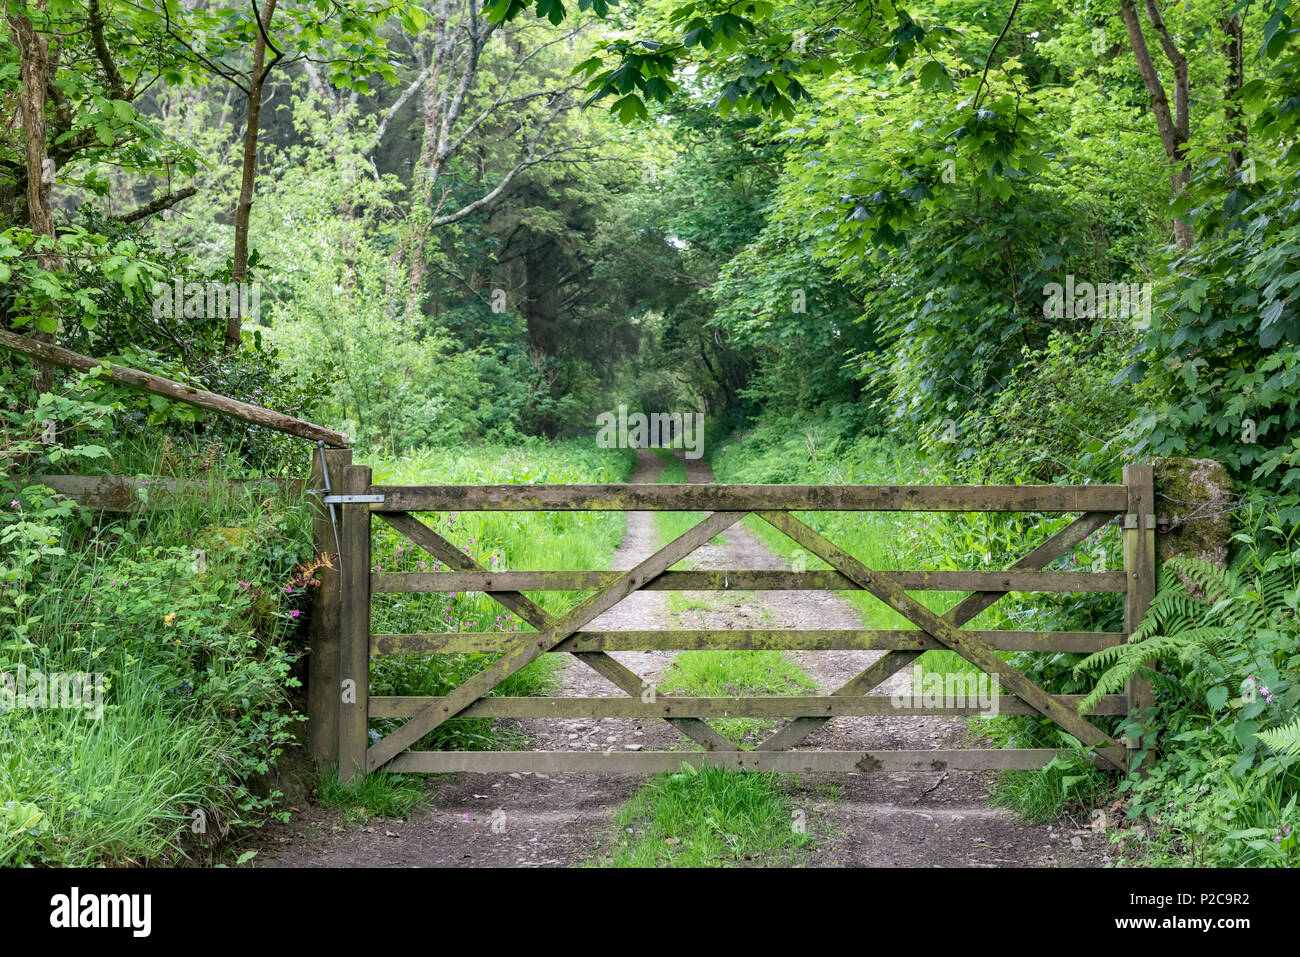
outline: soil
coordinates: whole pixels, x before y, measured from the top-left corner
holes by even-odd
[[[431,777],[427,802],[403,819],[350,820],[342,811],[309,804],[288,823],[271,825],[241,849],[256,849],[255,867],[421,867],[444,866],[535,867],[573,866],[595,860],[617,837],[614,815],[644,779],[639,775],[510,773],[464,774]],[[987,803],[995,772],[805,774],[787,779],[794,806],[803,811],[812,841],[795,855],[800,866],[939,867],[1090,867],[1110,861],[1104,835],[1068,817],[1037,825]],[[846,629],[862,627],[856,609],[833,593],[795,591],[683,593],[674,613],[665,592],[637,591],[594,621],[589,629],[742,628],[748,627]],[[940,749],[974,745],[963,721],[939,717],[875,716],[833,719],[807,738],[802,746],[833,750]],[[626,719],[512,721],[541,750],[668,750],[682,747],[682,737],[666,723]],[[739,523],[722,534],[723,543],[703,545],[687,561],[698,568],[783,569],[787,566]],[[790,656],[827,694],[880,657],[881,651],[790,652]],[[614,555],[614,568],[631,568],[660,545],[651,513],[629,512],[626,537]],[[622,695],[612,683],[572,657],[561,672],[562,696]],[[675,652],[617,652],[614,656],[643,678],[656,682],[671,665]],[[664,463],[644,449],[633,482],[654,482]],[[713,480],[705,462],[685,459],[688,483]],[[904,670],[873,692],[882,695],[905,688],[910,675]]]

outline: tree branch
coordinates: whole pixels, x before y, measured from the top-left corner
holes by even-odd
[[[128,213],[120,214],[110,217],[113,221],[123,223],[133,223],[154,215],[196,194],[198,188],[190,186],[173,193],[167,193],[140,207]]]

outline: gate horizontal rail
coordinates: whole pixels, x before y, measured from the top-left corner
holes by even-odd
[[[681,484],[497,485],[374,486],[368,492],[384,496],[383,502],[369,504],[373,512],[509,510],[542,511],[589,510],[750,511],[769,509],[788,511],[960,511],[1053,512],[1124,511],[1128,505],[1126,485],[1063,486],[1029,485],[938,486],[932,485],[758,485]]]
[[[973,749],[953,751],[794,751],[817,727],[838,716],[1003,714],[1046,716],[1080,741],[1097,766],[1125,770],[1133,750],[1094,725],[1088,716],[1117,716],[1142,705],[1147,690],[1135,682],[1080,714],[1081,695],[1051,695],[997,656],[998,651],[1089,653],[1124,642],[1139,623],[1154,590],[1154,531],[1150,466],[1127,466],[1122,485],[1036,486],[535,485],[376,486],[366,467],[347,465],[331,499],[343,512],[337,598],[322,587],[322,619],[335,630],[320,671],[339,675],[343,694],[334,714],[312,715],[338,730],[334,750],[316,748],[318,761],[338,760],[340,778],[350,782],[377,768],[418,772],[527,770],[644,773],[677,768],[684,763],[752,770],[797,771],[925,770],[1041,767],[1060,752],[1050,749]],[[494,571],[480,566],[465,551],[416,518],[414,512],[643,509],[708,512],[698,524],[629,570]],[[794,512],[831,510],[1061,512],[1080,516],[1002,571],[870,570],[795,516]],[[644,590],[867,590],[915,627],[895,629],[594,630],[590,623],[633,591]],[[665,695],[607,652],[700,649],[880,650],[885,654],[831,694],[733,698]],[[701,750],[602,752],[432,752],[407,749],[454,717],[499,719],[598,718],[663,719]],[[484,593],[515,613],[531,631],[380,634],[370,628],[371,597],[449,591]],[[1124,593],[1125,622],[1123,631],[1073,632],[962,629],[1010,592]],[[675,571],[670,568],[722,531],[751,514],[776,528],[830,568],[807,571],[724,569]],[[445,696],[370,696],[368,676],[372,656],[466,653],[498,656]],[[872,691],[927,650],[954,650],[989,679],[984,697],[937,701],[917,693],[906,701]],[[615,684],[627,697],[496,696],[497,685],[544,653],[569,653]],[[380,573],[371,570],[370,537],[372,517],[385,521],[444,568],[428,573]],[[1123,517],[1124,570],[1054,571],[1047,567],[1118,517]],[[743,750],[707,723],[711,718],[788,718],[787,723],[752,750]],[[594,592],[559,617],[541,608],[525,591]],[[915,590],[969,593],[940,615],[911,596]],[[369,723],[376,718],[405,721],[387,736],[371,744]]]
[[[558,570],[554,571],[493,571],[478,573],[433,572],[415,573],[374,573],[371,578],[371,593],[400,593],[474,591],[593,591],[605,588],[617,578],[616,572]],[[1006,572],[878,570],[879,575],[888,576],[908,590],[925,591],[1123,592],[1126,588],[1124,572]],[[641,587],[646,590],[801,590],[838,591],[859,590],[863,587],[840,573],[821,571],[798,572],[770,570],[713,570],[705,571],[668,571]]]
[[[410,751],[397,755],[388,767],[394,772],[423,773],[474,772],[482,773],[527,772],[553,773],[574,772],[621,773],[647,774],[676,771],[684,764],[735,770],[795,773],[839,772],[875,772],[1012,770],[1040,768],[1070,752],[1050,749],[966,749],[954,750],[833,751],[589,752],[450,752]],[[1093,763],[1101,767],[1111,767],[1098,755]]]
[[[920,630],[761,630],[739,629],[731,630],[671,630],[579,631],[555,647],[556,652],[675,650],[904,650],[908,651],[947,650],[947,646]],[[479,653],[498,654],[517,642],[517,633],[485,632],[436,632],[428,633],[371,635],[371,655]],[[1091,653],[1126,642],[1127,635],[1123,632],[973,631],[969,633],[998,650]]]
[[[662,695],[649,703],[633,697],[485,697],[459,712],[462,717],[510,718],[519,719],[542,718],[733,718],[873,716],[892,715],[935,715],[966,716],[982,714],[1037,714],[1036,710],[1012,695],[994,695],[986,702],[957,706],[896,705],[888,695],[851,696],[693,697]],[[375,696],[370,699],[371,717],[409,718],[427,706],[440,707],[443,697],[397,696]],[[1106,696],[1085,713],[1101,715],[1125,714],[1128,708],[1124,695]],[[1054,696],[1063,704],[1076,707],[1084,695]]]

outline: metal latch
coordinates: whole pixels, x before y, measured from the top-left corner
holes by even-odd
[[[327,495],[323,497],[322,501],[328,504],[349,504],[372,503],[383,503],[385,500],[385,496],[381,494],[338,494],[336,495]]]

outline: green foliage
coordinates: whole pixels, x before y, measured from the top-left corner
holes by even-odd
[[[421,776],[394,774],[384,771],[369,774],[353,786],[341,785],[335,768],[320,775],[316,791],[317,800],[323,806],[344,808],[379,817],[398,817],[404,815],[428,796],[427,782]]]
[[[1069,809],[1087,810],[1112,790],[1108,778],[1093,765],[1086,755],[1078,754],[1054,757],[1044,768],[1028,771],[1009,771],[1001,774],[989,797],[991,804],[1013,809],[1030,821],[1044,822],[1058,818]]]
[[[969,479],[989,482],[1117,482],[1136,442],[1131,423],[1134,400],[1131,390],[1114,382],[1124,367],[1124,354],[1104,338],[1099,347],[1089,336],[1053,333],[1042,350],[1021,349],[1021,361],[1000,391],[985,405],[924,434],[925,446],[932,455],[965,464],[963,471]]]
[[[1293,866],[1298,855],[1292,828],[1300,824],[1295,808],[1300,788],[1296,739],[1300,693],[1295,677],[1300,667],[1300,555],[1296,547],[1300,527],[1279,521],[1277,512],[1259,511],[1236,536],[1242,552],[1228,572],[1196,559],[1173,558],[1162,566],[1159,591],[1144,622],[1127,643],[1090,656],[1075,669],[1080,672],[1104,669],[1089,698],[1117,689],[1126,676],[1150,677],[1157,697],[1154,710],[1126,723],[1123,731],[1155,754],[1144,777],[1132,777],[1120,786],[1128,796],[1130,818],[1145,818],[1154,826],[1142,853],[1172,863]],[[1147,660],[1158,664],[1155,672],[1146,667]]]
[[[257,825],[272,812],[275,796],[254,784],[289,744],[299,717],[286,703],[298,682],[291,672],[301,647],[295,636],[311,576],[298,570],[308,519],[306,507],[291,501],[245,504],[213,494],[204,503],[208,523],[189,522],[190,516],[158,514],[85,528],[78,511],[38,487],[28,487],[0,522],[0,562],[12,584],[4,590],[0,674],[102,674],[102,714],[66,707],[15,707],[0,716],[0,736],[24,745],[0,750],[0,802],[34,803],[45,816],[39,833],[0,854],[6,863],[87,864],[175,858],[199,841],[215,841],[237,825]],[[45,547],[32,562],[31,535],[23,532],[39,507]]]
[[[1272,188],[1242,186],[1201,213],[1206,232],[1195,248],[1170,263],[1175,278],[1159,305],[1164,321],[1153,325],[1131,375],[1143,375],[1152,408],[1140,421],[1150,453],[1205,456],[1225,463],[1236,478],[1263,489],[1295,495],[1300,491],[1300,406],[1294,399],[1300,388],[1300,314],[1292,302],[1299,279],[1294,252],[1300,239],[1300,212],[1293,201],[1300,175],[1293,169]],[[1232,217],[1222,217],[1222,209],[1233,209]]]

